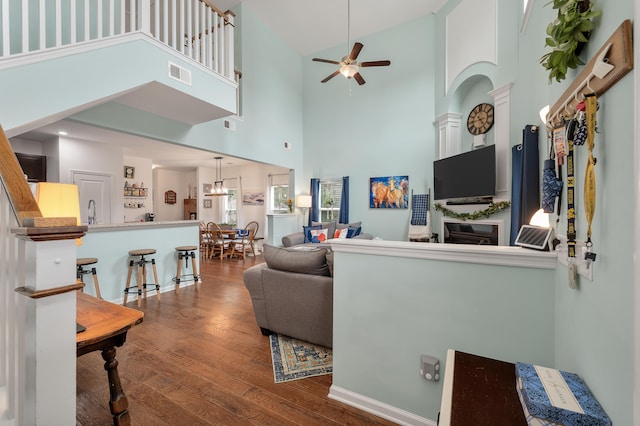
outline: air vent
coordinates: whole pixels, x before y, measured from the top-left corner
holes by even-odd
[[[191,86],[191,72],[188,70],[173,63],[169,62],[169,77],[173,78],[182,82],[190,86]]]
[[[541,250],[549,250],[549,239],[553,230],[552,228],[546,228],[528,225],[523,225],[520,230],[514,244],[521,246]]]

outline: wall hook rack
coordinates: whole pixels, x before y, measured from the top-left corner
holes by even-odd
[[[582,101],[587,94],[595,94],[599,97],[603,94],[626,74],[633,69],[633,48],[631,20],[625,20],[616,30],[586,65],[580,74],[548,112],[548,125],[552,128],[561,123],[564,111],[573,111],[578,103]]]

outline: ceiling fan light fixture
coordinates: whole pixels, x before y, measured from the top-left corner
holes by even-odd
[[[348,78],[352,78],[359,70],[359,66],[355,64],[345,64],[340,67],[340,72],[344,77]]]

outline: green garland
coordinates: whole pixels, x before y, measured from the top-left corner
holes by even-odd
[[[450,210],[437,203],[434,206],[436,210],[441,211],[444,215],[448,217],[452,217],[463,221],[470,220],[475,220],[479,219],[483,217],[488,217],[505,209],[511,205],[510,201],[503,201],[496,203],[491,203],[487,209],[470,213],[458,213]]]

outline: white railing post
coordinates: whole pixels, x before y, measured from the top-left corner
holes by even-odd
[[[55,424],[75,424],[76,410],[76,337],[75,329],[76,303],[75,290],[56,294],[54,289],[75,284],[75,263],[76,251],[75,240],[35,241],[20,228],[16,232],[24,242],[25,264],[24,287],[18,292],[24,296],[25,312],[27,322],[24,334],[25,390],[25,399],[24,412],[19,414],[19,418],[24,419],[24,424],[44,425]]]
[[[149,35],[152,35],[151,30],[151,0],[139,0],[138,3],[137,13],[138,15],[138,30]]]
[[[234,25],[234,21],[235,15],[230,11],[226,14],[228,22],[225,26],[225,69],[223,70],[223,74],[230,79],[234,80],[234,71],[235,67],[234,54],[234,32],[235,28]]]

